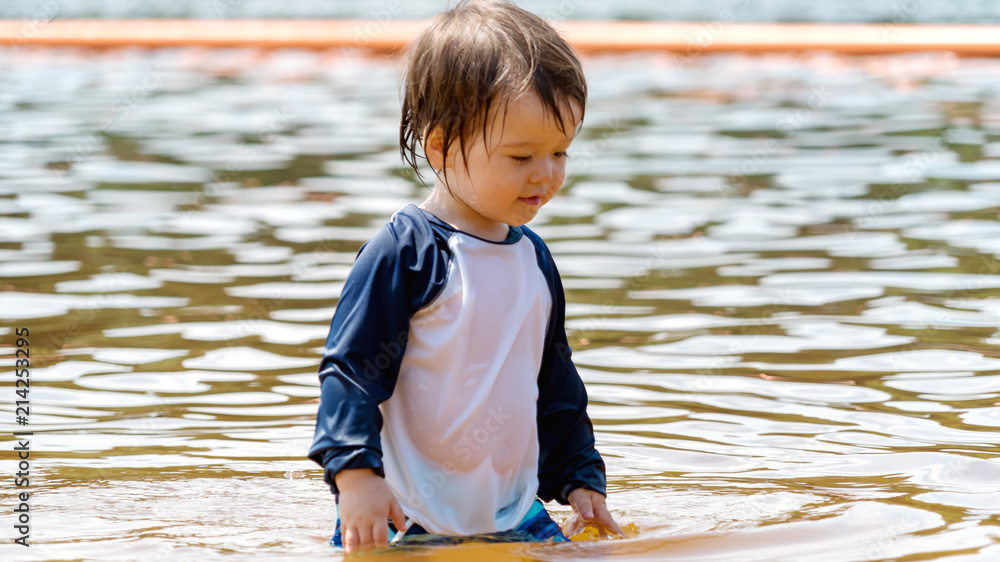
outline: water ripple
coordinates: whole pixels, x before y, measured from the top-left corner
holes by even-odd
[[[588,119],[570,149],[566,186],[529,226],[546,239],[564,279],[569,344],[588,390],[599,449],[608,465],[609,504],[619,521],[638,526],[633,539],[552,546],[471,545],[431,552],[430,556],[475,559],[789,560],[978,559],[998,558],[1000,403],[1000,225],[999,61],[937,53],[851,58],[825,53],[680,57],[664,53],[588,56]],[[320,468],[304,457],[314,433],[320,356],[337,301],[358,250],[397,209],[429,193],[398,160],[398,64],[348,51],[158,49],[93,51],[0,47],[0,336],[0,364],[15,368],[15,329],[31,328],[31,425],[44,458],[32,467],[46,520],[32,549],[48,559],[260,558],[328,559],[332,502]],[[0,404],[12,432],[15,404]],[[844,9],[819,2],[808,10]],[[558,518],[570,509],[549,503]]]

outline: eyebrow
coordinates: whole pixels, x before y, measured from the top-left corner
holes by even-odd
[[[499,147],[506,148],[516,148],[530,146],[537,146],[545,143],[529,141],[523,141],[519,142],[513,142],[500,144]],[[567,141],[572,142],[573,138],[566,139]]]

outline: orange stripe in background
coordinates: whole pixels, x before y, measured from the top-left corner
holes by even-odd
[[[877,54],[937,50],[947,50],[963,56],[1000,56],[1000,25],[818,24],[759,24],[714,22],[696,23],[566,21],[553,23],[581,51],[609,51],[664,50],[692,54],[727,51],[761,52],[799,50],[828,50],[845,54]],[[58,20],[43,22],[0,20],[0,45],[73,46],[99,48],[130,46],[159,47],[193,46],[206,47],[304,48],[319,49],[357,47],[384,53],[399,52],[426,25],[426,21],[304,20]]]

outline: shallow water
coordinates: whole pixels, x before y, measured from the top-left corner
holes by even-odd
[[[585,59],[592,90],[584,135],[573,146],[567,187],[531,225],[549,242],[568,288],[568,328],[609,472],[610,504],[619,521],[638,525],[638,538],[558,546],[488,545],[388,553],[383,558],[574,560],[1000,560],[1000,263],[1000,60],[957,59],[945,54],[856,58],[823,55],[717,56],[688,60],[642,55]],[[398,163],[396,62],[347,52],[130,50],[96,53],[24,49],[0,51],[0,334],[4,366],[12,366],[16,329],[29,327],[32,359],[29,426],[13,425],[14,388],[3,397],[3,433],[31,429],[31,551],[12,544],[13,484],[4,489],[2,556],[8,559],[329,559],[334,506],[318,467],[303,458],[312,436],[318,389],[315,372],[332,310],[357,248],[398,208],[425,193]],[[17,471],[10,451],[0,464],[8,478]]]

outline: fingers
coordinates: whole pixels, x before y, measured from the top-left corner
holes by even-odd
[[[573,506],[584,520],[588,522],[592,521],[594,517],[594,512],[592,500],[590,494],[577,494],[573,503]]]
[[[577,512],[565,520],[561,525],[563,534],[569,537],[575,535],[585,530],[586,524]]]
[[[596,496],[593,500],[593,504],[596,522],[599,528],[603,532],[609,532],[624,537],[624,533],[618,524],[614,520],[610,512],[607,507],[605,498],[602,496]]]
[[[381,525],[368,523],[363,523],[358,525],[343,526],[344,532],[343,537],[343,541],[345,553],[350,553],[373,549],[379,546],[387,546],[387,539],[388,529],[385,523]]]
[[[358,528],[359,534],[359,550],[369,550],[375,547],[372,536],[372,527],[367,525],[363,525]]]
[[[345,554],[378,548],[388,547],[389,528],[384,518],[361,518],[363,519],[348,522],[342,519],[341,525]],[[405,516],[398,502],[394,501],[389,505],[389,514],[398,529],[405,530]]]
[[[579,488],[572,491],[568,497],[574,509],[579,515],[581,519],[587,523],[595,523],[600,537],[606,538],[610,533],[624,538],[625,534],[621,528],[615,521],[607,507],[605,498],[601,493]]]
[[[405,524],[403,513],[384,480],[369,469],[343,470],[336,477],[341,488],[339,499],[339,514],[343,541],[345,552],[349,553],[388,546],[388,525],[387,516],[393,517],[395,522]]]
[[[599,528],[607,532],[623,537],[625,536],[624,532],[613,518],[605,503],[602,498],[600,499],[595,507],[595,515]]]
[[[388,526],[385,522],[379,523],[377,520],[371,527],[371,535],[372,541],[371,548],[388,547],[388,533],[389,531]]]
[[[360,546],[360,540],[357,528],[344,526],[342,524],[343,534],[343,541],[345,552],[350,553],[359,550]]]
[[[397,530],[404,533],[406,530],[406,517],[400,505],[397,501],[393,500],[390,505],[390,509],[389,514],[391,519]]]

